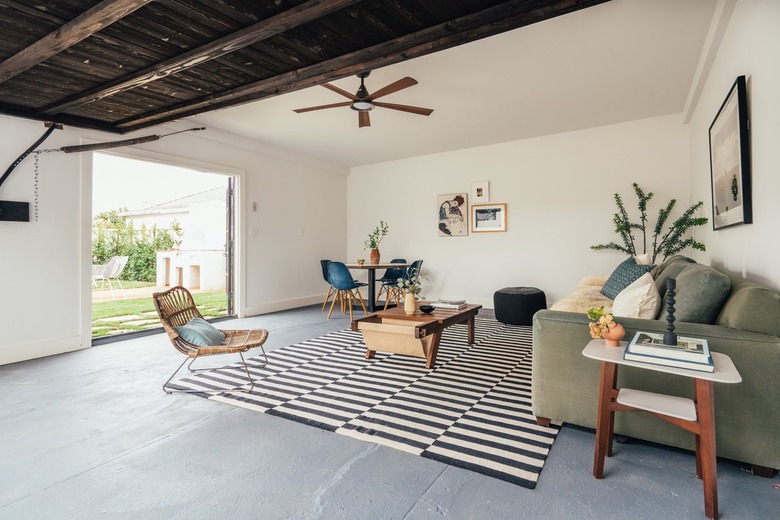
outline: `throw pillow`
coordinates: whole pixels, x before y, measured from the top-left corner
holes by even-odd
[[[652,263],[651,258],[651,254],[650,253],[646,253],[644,254],[635,256],[636,263],[640,265],[651,265]]]
[[[726,275],[710,267],[697,263],[688,265],[676,277],[675,302],[675,320],[681,322],[709,324],[714,323],[730,291],[731,281]],[[668,309],[668,301],[664,301],[660,316],[666,316]]]
[[[181,336],[184,340],[194,345],[201,346],[213,346],[218,345],[224,340],[225,335],[219,330],[202,318],[194,317],[186,325],[179,327],[174,328]]]
[[[663,298],[667,289],[666,283],[669,278],[675,278],[680,272],[691,264],[696,262],[690,258],[680,255],[674,255],[666,260],[655,269],[651,273],[655,279],[657,288],[662,299]]]
[[[618,265],[612,273],[600,292],[613,300],[621,291],[627,287],[642,275],[651,271],[656,266],[650,265],[638,265],[633,257],[630,257]]]
[[[650,273],[645,273],[622,291],[615,297],[612,312],[615,316],[640,318],[645,319],[655,319],[661,306],[661,299],[652,277]]]

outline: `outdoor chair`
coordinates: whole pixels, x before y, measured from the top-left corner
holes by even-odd
[[[128,256],[114,256],[104,265],[92,265],[92,283],[93,287],[97,287],[97,282],[101,280],[101,290],[104,290],[105,282],[108,281],[110,291],[113,299],[114,296],[112,284],[112,280],[116,280],[119,285],[120,289],[123,289],[121,282],[119,278],[127,263],[129,258]]]
[[[187,356],[179,366],[163,385],[163,390],[167,393],[179,392],[198,393],[217,393],[236,390],[251,392],[254,387],[254,383],[242,353],[259,346],[265,360],[264,366],[269,363],[263,344],[269,335],[266,329],[218,329],[205,321],[197,308],[190,292],[185,287],[177,286],[163,292],[153,294],[154,305],[163,326],[171,342],[176,350]],[[191,366],[198,357],[222,354],[239,354],[250,387],[244,390],[245,383],[235,387],[216,390],[191,390],[169,389],[168,385],[189,359],[188,369],[192,372],[208,369],[192,369]]]

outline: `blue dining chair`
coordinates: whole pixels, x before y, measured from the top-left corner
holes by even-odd
[[[328,265],[330,262],[330,260],[324,259],[320,260],[321,264],[322,273],[324,281],[328,284],[328,290],[322,306],[322,311],[324,311],[325,307],[333,289],[333,286],[331,285],[329,280]]]
[[[401,267],[399,268],[388,268],[382,277],[377,279],[376,281],[382,284],[375,298],[375,305],[377,304],[383,292],[386,293],[385,309],[386,309],[391,299],[391,295],[395,292],[391,288],[397,288],[397,280],[405,276],[406,268]],[[406,263],[406,259],[399,258],[398,259],[394,259],[389,263]]]
[[[353,310],[352,306],[356,299],[360,301],[361,306],[365,314],[368,314],[362,297],[360,294],[359,287],[364,287],[368,284],[355,282],[345,264],[341,262],[332,261],[328,263],[328,276],[330,284],[336,291],[334,298],[331,304],[328,319],[330,318],[334,307],[337,302],[341,303],[342,310],[346,311],[345,307],[349,307],[350,320],[353,320]]]

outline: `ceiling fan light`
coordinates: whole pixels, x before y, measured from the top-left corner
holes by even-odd
[[[360,100],[356,100],[349,106],[354,110],[363,112],[372,110],[374,107],[373,103],[369,101]]]

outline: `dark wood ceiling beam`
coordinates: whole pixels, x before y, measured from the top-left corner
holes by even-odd
[[[84,104],[90,103],[152,82],[230,53],[332,13],[356,3],[361,0],[311,0],[224,37],[111,83],[93,89],[83,94],[46,108],[43,113],[49,115],[54,115]]]
[[[44,61],[94,34],[154,0],[105,0],[21,51],[0,64],[0,83],[4,82]]]
[[[610,1],[606,0],[562,0],[551,4],[547,1],[511,0],[481,11],[367,48],[270,78],[218,93],[206,96],[194,101],[182,103],[115,123],[118,131],[126,132],[205,112],[286,93],[328,82],[369,70],[383,67],[473,41]]]

